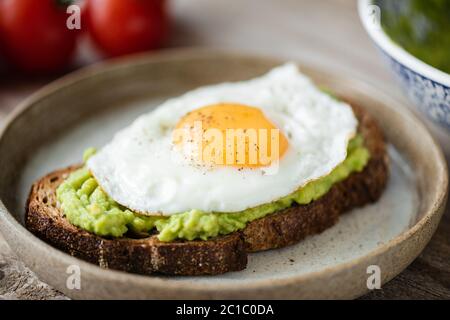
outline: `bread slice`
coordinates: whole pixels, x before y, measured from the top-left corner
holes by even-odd
[[[385,187],[388,175],[388,161],[383,134],[374,120],[367,112],[358,107],[354,107],[355,114],[359,120],[359,131],[365,139],[365,144],[372,156],[363,172],[351,174],[349,178],[333,186],[329,192],[319,199],[307,205],[296,205],[260,219],[250,222],[244,230],[209,240],[162,242],[154,235],[139,239],[129,238],[107,239],[85,231],[68,222],[58,207],[56,199],[56,188],[77,167],[75,166],[50,173],[33,184],[27,203],[26,218],[26,227],[37,236],[52,245],[74,256],[98,265],[102,267],[143,274],[159,273],[173,275],[210,275],[245,269],[247,262],[247,253],[283,247],[297,243],[308,235],[319,233],[332,226],[338,221],[339,215],[353,208],[377,201]]]

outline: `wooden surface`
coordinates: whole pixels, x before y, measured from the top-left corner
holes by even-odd
[[[172,0],[172,12],[176,21],[170,46],[204,46],[233,49],[278,56],[288,59],[300,59],[305,62],[325,67],[332,64],[339,67],[350,77],[358,77],[369,83],[374,84],[400,99],[404,98],[362,28],[358,19],[355,2],[351,0],[281,0]],[[420,256],[402,273],[379,290],[374,290],[361,299],[409,299],[413,298],[428,299],[439,299],[450,298],[450,211],[447,207],[447,212],[431,242]],[[35,275],[16,258],[0,235],[0,299],[66,299],[63,295],[38,280]],[[0,123],[5,115],[10,112],[19,101],[52,79],[51,78],[31,79],[7,75],[0,77]],[[97,55],[85,44],[77,56],[77,66],[98,60]]]

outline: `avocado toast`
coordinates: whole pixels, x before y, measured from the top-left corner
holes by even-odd
[[[375,201],[379,198],[386,184],[388,173],[388,165],[384,139],[381,131],[371,116],[363,109],[353,106],[353,110],[359,122],[358,133],[363,137],[365,147],[370,151],[370,159],[361,172],[353,172],[348,178],[333,185],[326,194],[306,205],[294,205],[248,223],[244,229],[205,240],[178,240],[167,242],[158,240],[157,234],[128,234],[119,238],[103,237],[74,226],[65,217],[58,204],[56,197],[56,190],[66,177],[79,167],[71,167],[51,173],[38,181],[33,186],[27,203],[26,220],[26,227],[43,240],[72,255],[107,268],[145,274],[155,273],[189,275],[217,274],[245,269],[248,253],[282,247],[296,243],[309,235],[319,233],[338,222],[339,215],[352,209]]]

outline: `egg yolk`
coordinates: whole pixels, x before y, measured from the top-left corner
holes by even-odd
[[[288,141],[284,135],[263,113],[259,108],[233,103],[221,103],[203,107],[192,111],[185,115],[178,123],[174,131],[173,140],[174,144],[185,150],[195,150],[196,157],[202,163],[210,165],[224,165],[242,168],[249,167],[261,167],[268,166],[282,158],[288,147]]]

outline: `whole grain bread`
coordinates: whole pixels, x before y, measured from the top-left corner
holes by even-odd
[[[48,243],[74,256],[98,265],[102,267],[143,274],[161,273],[171,275],[209,275],[241,270],[247,266],[247,253],[283,247],[294,244],[308,236],[319,233],[335,224],[339,220],[339,215],[352,209],[378,200],[384,189],[388,178],[388,161],[383,134],[374,119],[362,108],[352,107],[359,121],[358,131],[364,138],[365,144],[371,154],[369,162],[362,172],[351,174],[349,178],[333,186],[329,192],[319,199],[307,205],[296,205],[249,223],[244,230],[208,240],[161,242],[153,235],[142,238],[128,238],[110,239],[101,237],[78,228],[67,221],[57,204],[55,191],[61,182],[78,167],[74,166],[50,173],[33,184],[27,203],[26,214],[26,227],[37,236]]]

